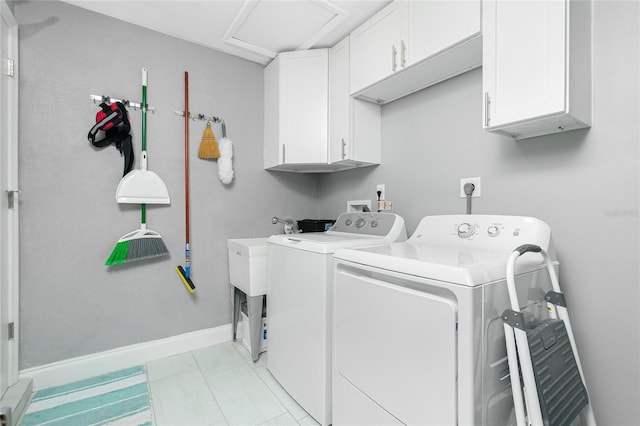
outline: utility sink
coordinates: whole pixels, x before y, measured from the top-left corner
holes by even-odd
[[[267,242],[268,238],[249,238],[245,239],[227,239],[229,262],[230,283],[235,287],[241,290],[248,296],[252,297],[266,294],[267,286]]]

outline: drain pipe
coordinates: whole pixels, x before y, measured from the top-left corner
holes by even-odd
[[[467,203],[466,206],[466,214],[471,214],[472,210],[472,196],[473,192],[475,189],[475,185],[472,183],[466,183],[463,188],[466,198]]]

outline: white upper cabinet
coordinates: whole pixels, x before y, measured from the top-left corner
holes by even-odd
[[[531,1],[485,0],[483,14],[483,33],[484,39],[483,70],[484,106],[483,110],[484,128],[522,139],[581,128],[589,127],[591,119],[591,107],[590,2],[561,0]]]
[[[332,164],[350,168],[379,164],[381,155],[381,106],[350,97],[350,37],[348,36],[329,50],[329,160]]]
[[[396,0],[371,18],[351,33],[351,93],[357,98],[383,104],[394,100],[474,68],[482,65],[481,10],[481,0],[433,1],[416,1]]]
[[[329,50],[329,160],[333,163],[341,161],[347,157],[346,153],[348,144],[350,146],[350,114],[351,104],[349,74],[349,38],[348,36]]]
[[[353,100],[350,95],[349,68],[349,37],[330,49],[317,49],[281,53],[265,68],[264,79],[265,108],[264,165],[265,169],[308,173],[315,172],[331,172],[380,163],[380,106],[366,102]]]
[[[409,7],[408,18],[408,30],[409,48],[407,61],[408,65],[412,65],[455,45],[460,42],[480,33],[481,29],[481,1],[476,1],[458,0],[454,1],[407,1]]]
[[[395,1],[372,17],[351,33],[351,93],[355,93],[368,86],[381,80],[402,68],[406,63],[407,22],[408,4],[404,1]]]
[[[265,169],[288,170],[296,170],[301,165],[328,164],[328,49],[310,50],[280,53],[265,69],[264,77],[265,93],[265,116],[264,164]]]

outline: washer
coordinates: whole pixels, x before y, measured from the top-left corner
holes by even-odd
[[[545,248],[555,262],[549,226],[536,218],[508,216],[453,215],[424,217],[408,241],[384,246],[360,249],[342,249],[335,253],[333,425],[496,425],[513,424],[512,413],[513,406],[501,314],[509,305],[505,275],[506,263],[513,249],[525,243],[533,243]],[[540,254],[527,253],[516,267],[516,284],[522,297],[521,304],[532,320],[546,317],[544,294],[552,287]]]
[[[271,236],[268,241],[268,276],[267,303],[269,327],[266,366],[275,378],[292,397],[321,425],[331,424],[331,390],[332,326],[333,254],[337,249],[387,244],[397,241],[405,241],[407,237],[403,218],[393,213],[368,213],[342,213],[330,230],[323,232]]]

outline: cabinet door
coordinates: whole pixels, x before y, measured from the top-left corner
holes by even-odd
[[[280,136],[280,68],[281,58],[277,57],[264,69],[264,143],[263,150],[264,168],[268,169],[282,164],[282,144]]]
[[[327,163],[328,119],[328,54],[327,49],[317,49],[313,50],[290,52],[282,54],[280,82],[280,130],[282,163],[291,164],[308,164]]]
[[[329,50],[329,162],[333,164],[342,162],[343,165],[350,162],[356,162],[360,165],[380,164],[381,152],[381,109],[380,105],[352,98],[349,89],[349,49],[349,36]]]
[[[401,69],[402,46],[406,43],[406,19],[408,6],[406,1],[395,1],[379,12],[351,33],[351,75],[350,82],[352,94],[388,76]]]
[[[333,163],[347,159],[347,148],[350,152],[350,101],[349,78],[349,37],[346,38],[329,50],[329,162]]]
[[[461,0],[459,1],[410,1],[408,16],[408,65],[421,61],[480,32],[481,18],[481,0]]]
[[[564,111],[565,107],[565,53],[566,47],[565,32],[566,6],[564,0],[532,1],[485,0],[483,8],[483,81],[485,100],[484,128],[493,127]]]

